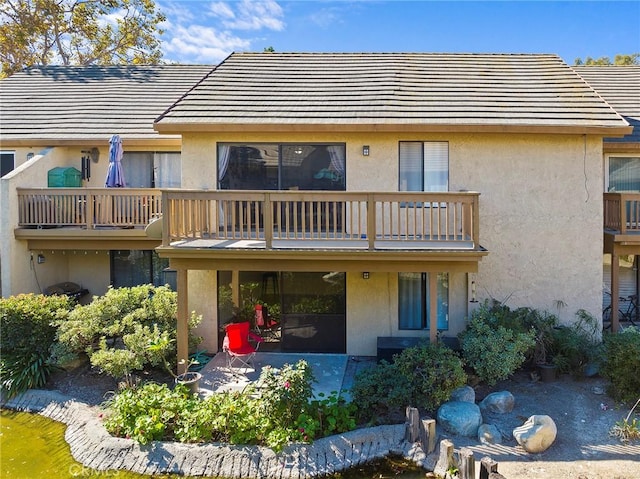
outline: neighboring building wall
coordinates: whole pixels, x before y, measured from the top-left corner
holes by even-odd
[[[29,161],[22,164],[0,180],[0,241],[3,246],[2,251],[1,271],[2,277],[2,297],[25,292],[40,291],[30,266],[30,253],[27,248],[26,242],[14,240],[14,231],[18,223],[18,214],[16,188],[21,187],[46,186],[47,182],[47,170],[60,165],[64,157],[63,149],[50,148],[42,151]]]
[[[397,134],[383,133],[361,134],[227,134],[221,137],[191,132],[183,136],[182,173],[184,188],[216,188],[216,142],[346,142],[347,191],[398,191],[398,141],[449,141],[449,191],[467,190],[480,192],[480,242],[490,254],[480,262],[478,275],[474,275],[479,301],[489,298],[505,301],[511,307],[527,306],[560,313],[563,322],[570,322],[579,308],[598,316],[601,310],[602,268],[602,138],[573,135],[479,134]],[[372,298],[374,294],[362,290],[362,297],[352,292],[374,287],[361,284],[362,279],[353,279],[347,282],[349,316],[348,323],[349,355],[371,349],[371,337],[389,333],[396,324],[397,306],[389,307],[387,301],[397,301],[397,280],[384,280],[376,274],[368,284],[375,285],[376,300],[384,304],[374,307],[371,301],[356,298]],[[379,331],[372,331],[371,316],[389,310],[390,318],[380,318]],[[451,294],[466,296],[466,282],[455,279],[459,286]],[[200,296],[201,305],[190,304],[190,310],[202,307],[212,299]],[[364,330],[370,337],[364,345],[357,336]],[[370,156],[362,156],[362,145],[370,145]],[[561,301],[567,306],[558,312],[555,301]],[[390,292],[390,299],[379,294],[384,289]]]

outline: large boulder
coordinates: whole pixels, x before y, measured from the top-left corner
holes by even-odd
[[[557,433],[557,428],[552,418],[547,415],[533,415],[521,426],[513,430],[513,435],[519,445],[523,447],[528,453],[540,453],[548,449],[554,443]]]
[[[482,422],[482,416],[479,407],[473,403],[462,401],[450,401],[441,405],[437,413],[437,422],[447,431],[452,434],[469,437],[477,437],[478,429]]]
[[[482,424],[478,429],[478,440],[483,444],[501,444],[502,440],[502,435],[496,426],[491,424]]]
[[[483,412],[497,413],[502,414],[511,412],[513,410],[515,403],[515,397],[508,391],[498,391],[500,392],[495,392],[488,395],[480,402],[479,406]]]
[[[475,390],[470,386],[467,385],[456,389],[451,393],[450,401],[459,401],[475,403]]]

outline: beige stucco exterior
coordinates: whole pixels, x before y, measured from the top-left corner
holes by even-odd
[[[109,146],[108,139],[101,142],[87,141],[86,146],[29,147],[8,145],[3,143],[1,150],[15,152],[16,160],[16,168],[0,180],[0,221],[2,225],[0,232],[2,262],[0,260],[2,297],[22,293],[43,291],[47,286],[61,282],[72,281],[89,290],[91,295],[100,295],[105,293],[110,283],[110,262],[108,250],[91,248],[90,242],[86,242],[86,248],[66,249],[49,248],[29,250],[27,242],[15,239],[14,230],[18,224],[18,214],[16,188],[48,187],[48,171],[56,167],[73,167],[81,171],[81,159],[94,145],[99,144],[99,158],[97,162],[91,162],[91,175],[89,180],[82,180],[83,188],[103,187],[109,164]],[[129,146],[124,142],[125,152],[145,151],[179,151],[179,145],[172,146],[149,144],[138,144]],[[44,255],[45,263],[37,263],[36,259],[38,254]],[[28,153],[34,153],[34,157],[27,162]],[[91,297],[85,297],[85,302]]]
[[[449,191],[467,190],[480,192],[480,238],[489,255],[482,260],[477,274],[452,273],[450,289],[450,329],[445,335],[454,336],[463,329],[469,312],[478,303],[469,303],[469,282],[476,281],[478,301],[494,298],[514,307],[527,306],[558,313],[563,322],[571,322],[578,309],[584,309],[599,318],[601,308],[602,268],[602,138],[598,136],[534,134],[474,134],[469,133],[405,134],[376,132],[351,134],[250,134],[230,133],[218,136],[204,133],[186,133],[183,138],[182,166],[183,188],[216,189],[216,142],[258,143],[263,142],[286,143],[342,142],[346,144],[347,191],[398,191],[398,141],[449,141]],[[354,272],[347,275],[347,354],[376,354],[376,336],[416,335],[397,328],[397,273],[372,273],[367,281]],[[215,294],[190,294],[189,310],[214,309]],[[362,145],[369,145],[370,156],[362,156]],[[214,291],[215,277],[206,286]],[[216,328],[213,324],[207,327],[210,332]]]

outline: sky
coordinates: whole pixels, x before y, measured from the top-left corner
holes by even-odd
[[[166,62],[217,64],[233,52],[261,52],[269,46],[277,52],[406,52],[487,53],[557,53],[567,64],[573,64],[576,58],[599,58],[605,56],[613,60],[616,54],[640,53],[640,0],[606,1],[546,1],[496,0],[492,1],[366,0],[233,0],[219,1],[197,0],[155,0],[167,17],[162,38]]]

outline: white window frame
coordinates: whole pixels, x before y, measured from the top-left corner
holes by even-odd
[[[449,141],[400,141],[398,145],[398,165],[399,191],[449,192]],[[407,144],[422,145],[419,160],[421,164],[419,168],[422,172],[421,183],[421,189],[409,189],[409,185],[403,184],[402,165],[403,167],[402,148],[402,144]],[[429,184],[429,174],[435,171],[444,171],[446,175],[445,185]],[[421,204],[401,205],[414,207],[416,206],[431,207],[430,203]],[[438,205],[442,208],[446,208],[446,203]]]
[[[640,154],[626,153],[607,153],[604,157],[604,166],[603,179],[604,183],[603,187],[605,192],[609,192],[610,184],[610,158],[640,158]]]

